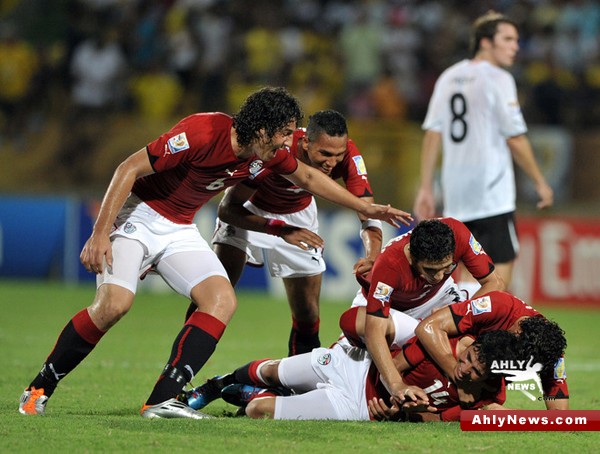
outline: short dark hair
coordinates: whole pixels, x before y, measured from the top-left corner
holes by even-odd
[[[237,113],[233,115],[235,129],[237,136],[237,141],[240,146],[248,146],[251,142],[259,137],[260,130],[264,129],[267,136],[272,137],[280,130],[292,121],[300,123],[303,117],[302,111],[297,100],[284,87],[264,87],[248,96]]]
[[[484,366],[485,370],[489,372],[494,361],[506,360],[510,361],[514,360],[521,359],[520,355],[521,351],[518,345],[518,339],[516,335],[506,330],[492,330],[484,333],[478,336],[472,345],[476,352],[478,361]]]
[[[346,120],[342,114],[334,110],[323,110],[315,113],[309,117],[306,132],[307,137],[311,141],[315,141],[323,133],[333,137],[340,137],[348,134],[348,130]]]
[[[480,49],[481,40],[485,38],[492,40],[497,32],[498,25],[502,23],[506,23],[511,25],[518,29],[517,24],[512,20],[503,14],[490,10],[485,14],[477,18],[474,22],[472,28],[470,46],[470,53],[471,57],[474,57]]]
[[[522,350],[522,358],[528,358],[533,357],[534,362],[542,364],[542,373],[547,373],[553,369],[556,363],[566,350],[567,344],[566,338],[564,332],[557,323],[541,316],[531,316],[520,321],[519,326],[521,332],[518,337],[520,346]]]
[[[432,219],[420,221],[410,234],[410,253],[415,261],[440,262],[455,253],[455,238],[452,229],[445,223],[437,219]]]

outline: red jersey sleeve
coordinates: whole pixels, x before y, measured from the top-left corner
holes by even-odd
[[[467,227],[461,222],[453,218],[443,218],[442,221],[450,226],[454,234],[456,244],[454,258],[455,263],[462,261],[465,266],[475,279],[479,280],[484,278],[494,271],[495,267],[493,262]]]
[[[363,158],[353,141],[349,139],[347,143],[347,151],[341,163],[334,168],[331,175],[333,179],[343,178],[347,190],[357,197],[370,197],[374,195],[367,177],[367,169]]]
[[[545,374],[541,374],[541,382],[545,397],[549,397],[555,399],[569,399],[569,393],[566,381],[567,377],[564,357],[561,357],[556,363],[553,371]]]
[[[400,252],[395,249],[399,249],[399,243],[394,243],[386,248],[377,258],[373,267],[370,278],[370,283],[367,294],[367,313],[379,317],[389,317],[390,305],[393,292],[400,287],[402,277],[397,271],[401,266],[401,257]]]
[[[523,301],[505,292],[497,291],[493,291],[481,297],[474,299],[456,303],[448,306],[450,310],[459,333],[477,335],[484,332],[500,329],[507,330],[520,318],[524,316],[540,316],[542,315],[530,306],[526,305]]]
[[[287,175],[294,173],[298,167],[298,163],[296,159],[289,148],[284,148],[278,150],[275,155],[272,159],[264,163],[264,167],[270,170],[274,173],[278,174]]]

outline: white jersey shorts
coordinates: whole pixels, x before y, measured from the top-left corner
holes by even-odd
[[[282,359],[278,369],[279,379],[284,386],[302,394],[276,398],[275,405],[274,419],[299,420],[369,420],[365,389],[366,378],[371,364],[371,358],[366,350],[354,347],[349,348],[336,344],[331,348],[318,348],[309,353]]]
[[[226,223],[217,218],[216,229],[212,240],[212,244],[225,244],[233,246],[244,251],[247,256],[247,263],[256,266],[267,266],[271,277],[291,278],[317,275],[323,273],[326,268],[322,248],[303,250],[296,246],[288,243],[281,238],[269,234],[242,229]],[[244,206],[254,214],[268,218],[282,220],[291,225],[308,229],[314,232],[318,232],[318,222],[316,202],[313,197],[310,206],[298,212],[287,214],[280,214],[272,213],[259,209],[250,202],[246,202]]]
[[[210,276],[221,276],[227,279],[227,273],[216,255],[200,234],[195,224],[177,224],[165,218],[132,193],[118,215],[111,235],[113,259],[113,267],[104,266],[103,273],[97,275],[97,287],[106,284],[120,285],[135,294],[140,277],[151,271],[160,275],[175,291],[188,298],[193,287]]]
[[[390,346],[391,349],[400,349],[410,338],[414,336],[414,331],[420,320],[429,316],[435,310],[457,302],[463,294],[458,288],[452,277],[449,277],[444,284],[432,298],[420,306],[403,311],[399,311],[395,309],[390,309],[390,318],[394,321],[395,333],[394,340]],[[362,289],[359,289],[350,307],[367,306],[367,301],[363,294]]]

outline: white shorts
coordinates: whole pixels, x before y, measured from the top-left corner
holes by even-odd
[[[288,243],[282,238],[264,233],[247,230],[236,227],[217,219],[216,229],[212,240],[213,244],[225,244],[233,246],[244,251],[248,257],[247,262],[252,265],[259,266],[266,265],[272,277],[291,278],[317,275],[323,273],[326,268],[322,248],[305,250]],[[282,220],[291,225],[308,229],[316,233],[318,232],[318,222],[316,202],[313,198],[309,206],[298,212],[287,214],[280,214],[272,213],[259,209],[250,202],[244,204],[245,208],[257,215],[269,218]]]
[[[303,393],[285,397],[276,397],[274,419],[317,420],[369,420],[365,389],[366,378],[372,361],[366,350],[354,347],[348,348],[335,344],[331,349],[318,348],[307,354],[284,358],[279,365],[278,372],[281,383],[286,387]]]
[[[407,340],[414,336],[414,331],[420,320],[425,318],[430,315],[435,310],[454,303],[462,292],[460,292],[452,277],[449,277],[445,283],[431,299],[419,306],[403,311],[399,311],[395,309],[390,309],[390,316],[394,322],[395,332],[394,340],[390,346],[391,350],[401,348]],[[367,301],[360,288],[352,303],[351,307],[362,306],[367,306]]]
[[[195,224],[177,224],[162,216],[132,193],[118,215],[111,235],[113,259],[113,267],[104,266],[104,272],[97,275],[97,288],[106,283],[118,285],[136,293],[139,277],[151,270],[159,275],[177,292],[188,298],[193,287],[209,277],[217,275],[227,278],[225,269],[206,241],[202,238]]]

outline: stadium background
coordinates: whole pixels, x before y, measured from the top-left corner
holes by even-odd
[[[422,121],[435,79],[448,65],[466,56],[469,25],[474,18],[491,8],[507,13],[521,25],[521,50],[514,70],[530,135],[544,171],[556,192],[557,206],[543,213],[535,212],[532,188],[519,179],[519,213],[522,250],[515,276],[514,293],[533,302],[600,305],[600,283],[594,274],[600,263],[600,167],[598,123],[600,119],[600,5],[591,1],[409,1],[346,1],[288,0],[270,1],[158,0],[7,0],[0,4],[0,277],[27,277],[77,282],[91,279],[78,263],[78,253],[90,230],[100,198],[116,165],[185,115],[198,111],[234,112],[247,94],[262,85],[284,85],[299,98],[306,114],[325,108],[336,108],[349,119],[350,135],[364,154],[377,199],[410,211],[416,190]],[[321,202],[321,234],[327,240],[326,253],[329,268],[322,293],[326,298],[347,300],[357,290],[350,269],[360,249],[356,215]],[[280,282],[268,279],[261,270],[247,270],[240,288],[269,289],[275,295],[281,294]],[[107,43],[101,58],[86,62],[80,54],[88,41],[102,36]],[[215,210],[212,204],[197,220],[203,232],[210,237]],[[74,77],[75,59],[82,58],[88,71]],[[145,287],[162,288],[151,280]],[[386,239],[396,234],[388,228]]]

